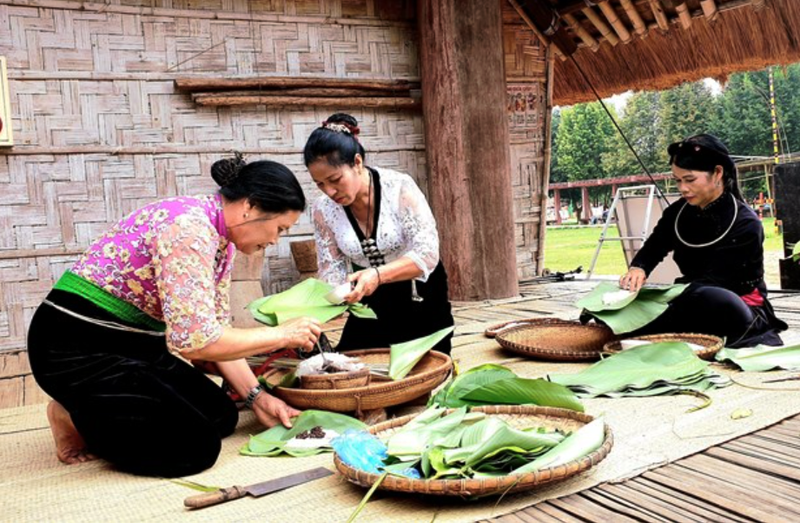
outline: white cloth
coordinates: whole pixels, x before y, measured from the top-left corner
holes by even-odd
[[[423,194],[409,175],[387,169],[375,169],[379,174],[381,195],[376,237],[377,245],[387,264],[403,256],[412,260],[423,273],[416,279],[425,282],[439,263],[439,242],[435,219]],[[337,285],[346,281],[350,262],[362,267],[370,267],[369,261],[363,253],[360,241],[342,206],[323,194],[314,203],[312,213],[314,225],[318,264],[318,278],[330,284]]]

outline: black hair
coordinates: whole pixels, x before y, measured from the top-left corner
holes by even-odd
[[[712,173],[718,165],[723,167],[723,178],[724,190],[730,193],[739,200],[744,201],[738,184],[737,168],[727,148],[721,140],[711,134],[699,134],[671,144],[668,148],[668,153],[670,157],[670,165],[675,165],[684,169]]]
[[[343,113],[337,113],[332,115],[318,128],[314,130],[308,139],[303,151],[306,168],[323,157],[333,167],[344,165],[355,166],[355,155],[360,153],[362,160],[365,160],[366,152],[357,137],[360,131],[357,120],[353,116]]]
[[[299,183],[293,173],[285,166],[274,161],[264,160],[247,163],[239,152],[234,157],[218,160],[211,166],[211,176],[220,187],[219,193],[229,201],[245,199],[253,206],[268,214],[282,214],[289,211],[304,211],[306,204],[305,196]]]

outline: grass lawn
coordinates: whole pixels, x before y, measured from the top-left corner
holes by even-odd
[[[573,228],[548,227],[545,240],[545,267],[552,272],[572,270],[583,265],[584,272],[588,272],[603,226],[585,226]],[[605,241],[599,255],[595,269],[596,275],[621,275],[626,269],[621,243],[617,241]],[[782,236],[776,233],[773,218],[765,218],[763,222],[765,231],[764,247],[765,251],[767,280],[770,283],[777,282],[777,267],[771,268],[771,262],[776,256],[769,253],[776,253],[779,258],[782,252]],[[611,226],[607,237],[619,237],[616,226]]]

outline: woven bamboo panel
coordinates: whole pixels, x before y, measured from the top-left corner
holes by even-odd
[[[515,236],[517,251],[517,270],[519,279],[527,279],[537,276],[541,269],[537,264],[540,231],[542,191],[545,183],[544,146],[544,135],[546,63],[545,52],[535,34],[524,24],[515,10],[504,0],[503,14],[504,18],[504,50],[508,100],[507,109],[511,142],[511,171],[514,202]]]

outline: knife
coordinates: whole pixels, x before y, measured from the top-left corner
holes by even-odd
[[[247,495],[258,497],[271,493],[279,491],[311,481],[332,475],[332,471],[322,467],[319,467],[291,475],[246,486],[234,486],[227,488],[219,489],[215,491],[189,497],[184,500],[185,507],[192,509],[202,508],[228,501],[238,499]]]

